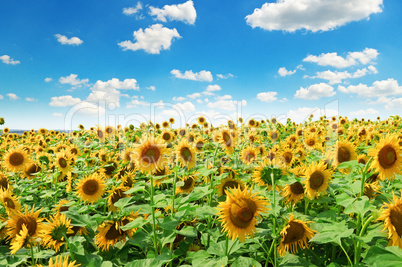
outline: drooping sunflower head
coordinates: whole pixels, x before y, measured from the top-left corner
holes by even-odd
[[[167,180],[169,178],[169,174],[172,172],[170,170],[167,166],[160,169],[153,173],[154,179],[153,178],[154,184],[154,186],[158,186],[159,187],[163,185],[163,181]]]
[[[27,227],[29,236],[32,237],[37,237],[42,229],[43,227],[43,218],[39,218],[39,215],[43,208],[38,210],[35,213],[35,207],[32,207],[32,209],[30,212],[27,206],[25,208],[25,213],[19,212],[14,213],[10,215],[10,218],[7,222],[7,234],[11,240],[13,238],[22,230],[22,225],[25,225]]]
[[[40,172],[42,169],[38,164],[31,162],[26,165],[24,172],[24,176],[29,179],[35,177],[35,174]]]
[[[176,194],[187,194],[191,192],[195,187],[195,185],[197,178],[195,175],[189,175],[180,178],[181,182],[183,182],[183,185],[176,187]]]
[[[309,228],[306,224],[310,222],[305,222],[301,220],[294,219],[294,216],[291,214],[286,226],[282,229],[280,233],[282,237],[281,242],[278,248],[279,255],[284,256],[287,252],[296,253],[299,247],[303,249],[308,247],[308,242],[314,235],[315,231]]]
[[[384,220],[384,230],[387,230],[388,232],[389,246],[398,246],[402,249],[402,238],[401,240],[402,234],[402,197],[399,198],[393,194],[393,203],[385,203],[382,207],[382,214],[377,220]]]
[[[43,246],[47,248],[50,248],[58,252],[63,244],[66,242],[65,237],[70,234],[74,233],[70,224],[71,220],[67,218],[65,214],[58,214],[54,216],[51,216],[47,226],[42,230],[40,234],[42,239],[41,241]]]
[[[301,199],[303,199],[305,191],[303,186],[301,182],[296,181],[295,183],[289,184],[284,187],[282,191],[282,195],[287,203],[291,203],[294,204],[298,203]]]
[[[235,142],[229,130],[224,128],[218,133],[218,135],[217,136],[219,141],[223,146],[227,154],[232,154],[234,151]]]
[[[16,197],[13,196],[10,190],[1,190],[0,188],[0,203],[2,203],[6,210],[8,214],[13,214],[19,212],[21,208],[21,205]]]
[[[98,173],[94,173],[80,180],[76,187],[77,192],[76,192],[79,197],[84,201],[91,203],[97,202],[102,196],[104,193],[106,186],[105,182],[101,175]]]
[[[125,240],[127,236],[125,232],[126,231],[121,230],[119,225],[118,222],[114,221],[106,221],[108,222],[103,222],[98,228],[98,232],[99,232],[95,237],[95,244],[104,251],[108,251],[110,246],[114,247],[119,241],[121,241]]]
[[[128,196],[125,192],[126,191],[129,189],[123,185],[119,185],[121,186],[115,187],[109,192],[108,201],[109,210],[113,212],[115,212],[117,211],[117,207],[113,205],[117,202],[117,201]]]
[[[274,181],[278,181],[282,176],[284,172],[285,168],[285,167],[281,161],[279,161],[275,158],[271,160],[270,159],[266,159],[258,165],[255,169],[252,175],[253,182],[270,190],[272,189],[272,179],[274,179]],[[275,189],[279,189],[279,188],[276,184]]]
[[[187,167],[189,169],[193,169],[191,168],[195,167],[196,161],[196,154],[194,149],[189,143],[187,139],[182,139],[179,143],[176,148],[176,156],[180,165],[183,167]]]
[[[134,151],[132,155],[132,159],[135,163],[137,168],[144,173],[151,173],[166,166],[167,162],[165,155],[167,154],[167,150],[166,145],[161,142],[158,138],[148,137],[144,137],[140,143]]]
[[[6,190],[11,186],[9,182],[8,178],[6,174],[2,172],[0,172],[0,190]]]
[[[31,162],[26,151],[20,148],[10,148],[6,153],[4,157],[4,165],[9,171],[14,172],[23,171],[28,163]]]
[[[331,179],[331,171],[326,168],[326,164],[322,161],[318,163],[314,162],[305,168],[305,172],[304,176],[305,178],[304,183],[306,188],[307,198],[314,199],[319,196],[324,194],[327,190],[329,183]]]
[[[29,234],[28,229],[24,223],[22,226],[22,230],[14,237],[10,244],[11,254],[13,255],[19,250],[24,247],[29,247],[30,245],[30,238]]]
[[[395,135],[388,135],[380,139],[375,148],[374,148],[369,151],[369,155],[373,157],[373,160],[370,166],[372,168],[379,172],[379,177],[383,180],[388,178],[392,180],[395,176],[395,174],[402,174],[402,149],[398,143],[398,136],[394,134]]]
[[[228,190],[227,198],[225,202],[221,202],[218,207],[219,211],[219,219],[222,224],[222,231],[226,232],[229,238],[233,240],[238,237],[241,242],[245,242],[245,239],[249,236],[254,236],[255,232],[256,232],[257,218],[261,216],[260,213],[266,211],[268,205],[267,201],[256,193],[252,193],[251,189],[246,186],[242,191],[239,186],[238,188]]]

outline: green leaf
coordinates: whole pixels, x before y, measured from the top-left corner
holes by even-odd
[[[402,249],[396,246],[383,248],[383,247],[376,246],[372,246],[368,251],[364,259],[363,258],[363,262],[370,266],[376,267],[377,266],[382,267],[386,267],[401,266],[402,260]]]
[[[195,237],[197,236],[197,232],[195,228],[191,226],[187,226],[183,227],[180,231],[177,231],[177,233],[182,235],[185,236],[191,237]]]
[[[347,225],[346,226],[346,222],[342,221],[343,222],[323,223],[319,223],[313,224],[313,228],[321,228],[317,234],[312,238],[311,237],[310,242],[312,242],[320,244],[324,244],[333,242],[339,245],[341,244],[341,238],[344,238],[349,237],[353,234],[354,230],[355,229],[349,229]]]
[[[162,222],[157,225],[163,229],[168,230],[169,230],[173,231],[180,223],[180,221],[174,218],[170,217],[165,217]]]
[[[153,266],[163,266],[164,264],[169,262],[171,260],[160,259],[155,258],[151,259],[147,259],[135,260],[127,264],[126,267],[136,267]]]
[[[75,212],[69,211],[68,211],[65,213],[68,219],[69,218],[71,221],[71,225],[76,226],[82,227],[86,227],[89,223],[91,219],[89,215],[87,214],[82,215]]]
[[[137,218],[123,226],[120,227],[121,230],[126,231],[131,229],[140,228],[144,225],[146,224],[146,219],[145,221],[143,217],[139,217]]]
[[[122,209],[134,203],[134,201],[132,197],[126,197],[119,199],[115,204],[114,202],[114,206],[115,206],[120,209]]]
[[[240,256],[231,264],[231,267],[243,267],[250,266],[261,267],[262,265],[254,259],[252,258]]]
[[[302,258],[297,256],[290,253],[287,253],[283,258],[279,265],[280,266],[317,266]]]
[[[354,200],[353,202],[346,206],[345,207],[344,213],[347,214],[356,213],[360,215],[363,219],[365,213],[367,212],[374,207],[369,201],[368,197],[367,196],[363,196],[363,197],[355,199]]]
[[[337,167],[339,169],[343,169],[350,168],[355,169],[356,167],[360,167],[360,166],[357,160],[350,160],[352,161],[348,161],[340,163]]]

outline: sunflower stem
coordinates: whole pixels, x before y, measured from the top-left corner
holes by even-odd
[[[371,156],[370,158],[366,164],[365,168],[363,169],[362,176],[361,187],[360,196],[361,198],[364,194],[364,187],[367,177],[366,177],[369,166],[373,158]]]
[[[229,240],[228,235],[226,235],[225,244],[225,256],[229,257],[227,256],[229,256],[228,253]]]
[[[348,254],[344,248],[342,244],[342,242],[341,240],[339,244],[344,253],[345,254],[350,265],[351,266],[353,266],[353,264]]]
[[[34,247],[33,244],[31,244],[30,249],[31,252],[32,266],[36,266],[35,260],[34,257],[34,250],[33,252]]]
[[[172,210],[171,214],[172,218],[174,217],[175,207],[175,202],[176,188],[177,176],[177,172],[176,170],[174,174],[173,187],[172,202]]]
[[[274,259],[273,266],[277,266],[277,246],[276,242],[277,238],[276,227],[276,214],[274,210],[273,217],[273,229],[272,229],[274,237],[273,241],[274,255]],[[273,202],[271,205],[272,205],[272,209],[275,210],[276,201],[275,200],[275,188],[276,188],[274,175],[272,171],[271,173],[272,190]]]
[[[153,175],[150,175],[151,185],[150,183],[151,194],[150,198],[152,213],[152,219],[153,223],[152,224],[153,236],[153,240],[155,252],[155,256],[159,255],[158,254],[158,249],[156,231],[155,227],[156,225],[155,215],[154,200],[154,188],[153,184],[154,180],[153,179]]]
[[[74,254],[71,252],[69,243],[66,233],[62,232],[64,233],[62,233],[66,243],[66,247],[69,253],[70,254],[73,261],[75,260]]]

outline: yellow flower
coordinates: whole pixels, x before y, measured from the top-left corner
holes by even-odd
[[[319,196],[323,194],[327,191],[328,186],[331,179],[331,171],[327,169],[325,163],[321,161],[318,165],[317,162],[313,162],[310,166],[306,167],[304,176],[305,178],[304,182],[306,189],[307,197],[311,199],[317,198]]]
[[[244,188],[244,182],[239,179],[234,179],[230,174],[229,176],[221,180],[220,182],[217,186],[218,196],[226,195],[226,190],[228,190],[230,188],[234,189],[239,187],[240,185],[240,189],[243,190]]]
[[[97,202],[102,196],[105,190],[106,186],[105,182],[102,178],[99,173],[94,173],[84,178],[79,181],[79,182],[76,187],[77,193],[78,196],[83,200],[92,203]]]
[[[10,215],[10,219],[7,222],[7,234],[10,240],[18,235],[23,228],[22,227],[24,224],[28,230],[28,235],[31,237],[37,237],[42,229],[44,224],[42,224],[43,218],[39,218],[39,215],[42,209],[35,211],[33,206],[31,211],[28,210],[28,207],[25,207],[25,213],[19,212],[14,213]]]
[[[291,213],[287,224],[280,233],[282,237],[280,245],[278,247],[278,251],[280,256],[284,256],[287,252],[291,251],[291,253],[296,253],[299,247],[303,249],[308,247],[308,242],[314,235],[315,231],[309,228],[307,225],[308,222],[305,222],[300,220],[294,219],[294,217]]]
[[[187,176],[180,178],[181,182],[185,182],[184,183],[182,186],[178,186],[175,193],[177,194],[181,193],[182,194],[187,194],[191,192],[193,190],[195,186],[196,176],[194,175],[191,175]]]
[[[398,246],[402,249],[402,241],[401,237],[402,235],[402,196],[399,200],[393,193],[393,203],[388,203],[390,204],[385,203],[382,207],[382,214],[377,220],[384,220],[384,230],[388,230],[388,237],[390,246]]]
[[[18,199],[13,196],[10,190],[1,190],[0,188],[0,201],[4,206],[5,207],[8,214],[12,214],[20,211],[21,207],[21,205],[18,200]]]
[[[248,146],[242,150],[240,154],[241,161],[247,165],[249,165],[253,162],[257,160],[258,154],[258,153],[257,149],[252,146]]]
[[[294,183],[286,185],[282,191],[282,195],[285,200],[287,203],[292,202],[290,203],[295,204],[299,202],[304,196],[304,190],[303,185],[299,182],[294,182]]]
[[[30,246],[29,241],[30,238],[29,235],[27,226],[24,223],[21,230],[11,242],[10,244],[11,254],[13,255],[19,250],[25,246]]]
[[[30,161],[28,157],[28,155],[26,151],[20,148],[10,148],[6,153],[4,157],[4,165],[9,171],[13,172],[24,171],[24,170],[26,166]]]
[[[245,239],[249,236],[254,236],[256,231],[257,217],[261,217],[260,212],[263,212],[267,210],[267,201],[260,196],[256,195],[259,193],[253,193],[246,187],[241,191],[240,186],[236,189],[229,189],[228,192],[226,202],[221,202],[218,207],[219,211],[219,219],[222,223],[222,231],[227,232],[228,237],[233,240],[238,237],[241,242],[245,242]]]
[[[71,220],[67,218],[65,214],[58,214],[54,216],[49,220],[47,220],[50,224],[41,231],[42,243],[44,247],[53,249],[57,252],[59,251],[61,246],[66,242],[65,238],[69,234],[73,234],[72,226],[70,226]]]
[[[148,137],[144,137],[141,141],[141,143],[135,150],[132,155],[132,160],[135,162],[136,166],[141,172],[149,174],[166,166],[167,162],[165,155],[167,154],[167,150],[166,145],[162,144],[157,138]]]
[[[196,161],[196,154],[193,147],[192,147],[186,139],[182,139],[176,148],[176,155],[179,162],[182,167],[187,167],[189,170],[195,167]]]

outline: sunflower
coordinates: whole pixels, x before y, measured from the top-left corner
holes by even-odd
[[[7,190],[10,186],[11,188],[11,186],[7,177],[5,173],[0,172],[0,190]]]
[[[4,165],[9,171],[14,172],[23,171],[28,163],[30,162],[28,155],[26,151],[20,148],[10,148],[6,153],[4,157]]]
[[[29,234],[28,229],[24,223],[21,230],[10,243],[11,255],[13,255],[19,250],[24,247],[29,247],[30,245],[30,238]]]
[[[110,195],[108,197],[108,203],[109,211],[115,212],[117,211],[117,207],[113,205],[117,202],[117,201],[128,196],[125,192],[126,191],[129,189],[123,185],[119,185],[121,186],[115,187],[110,191]]]
[[[172,117],[170,118],[169,119],[169,123],[173,124],[175,121],[176,120]]]
[[[154,177],[153,182],[154,182],[154,186],[160,186],[164,183],[162,182],[166,180],[170,177],[167,176],[170,174],[171,171],[170,170],[167,166],[159,170],[158,170],[154,173],[153,174]]]
[[[0,190],[0,201],[4,206],[8,214],[12,214],[20,211],[21,207],[21,205],[18,200],[19,199],[15,198],[9,190]]]
[[[255,120],[255,118],[254,120],[253,118],[248,121],[248,126],[251,127],[256,127],[257,123]]]
[[[351,143],[347,141],[344,141],[340,140],[342,141],[337,141],[337,142],[334,149],[330,152],[330,158],[332,158],[334,163],[334,166],[338,166],[341,163],[357,159],[357,154],[355,150],[355,146]]]
[[[35,163],[30,163],[26,165],[24,172],[24,176],[29,179],[34,178],[35,176],[34,174],[39,172],[43,169],[40,166]]]
[[[225,129],[223,129],[218,133],[217,137],[219,141],[223,146],[224,147],[226,152],[228,155],[233,153],[234,151],[234,147],[235,143],[231,134],[229,130]]]
[[[282,160],[282,161],[287,167],[291,167],[296,158],[295,158],[293,150],[289,149],[290,148],[285,148],[277,155],[278,159]]]
[[[364,195],[371,199],[375,198],[380,192],[381,186],[377,180],[376,182],[370,183],[365,183],[364,186]]]
[[[234,179],[234,177],[233,177],[229,175],[229,176],[221,180],[220,182],[217,186],[218,196],[226,195],[226,190],[230,189],[228,188],[234,189],[239,187],[240,185],[240,189],[243,190],[244,188],[244,182],[239,179]]]
[[[299,182],[294,182],[294,183],[286,185],[282,191],[282,195],[286,202],[289,203],[295,204],[299,202],[302,198],[303,200],[305,190],[304,189],[303,185]]]
[[[101,140],[101,142],[105,141],[105,138],[106,134],[104,130],[100,127],[98,126],[95,131],[97,136],[100,142]]]
[[[248,146],[242,150],[240,154],[241,161],[247,165],[249,165],[254,161],[256,161],[258,156],[258,152],[257,149],[251,146]]]
[[[314,235],[315,231],[311,229],[307,226],[307,223],[311,223],[309,221],[305,222],[301,220],[294,219],[293,214],[290,214],[290,217],[286,226],[282,229],[280,233],[282,237],[280,245],[278,247],[278,251],[280,256],[284,256],[286,252],[296,253],[299,247],[303,249],[308,247],[308,242]]]
[[[76,264],[75,265],[76,261],[69,262],[69,257],[68,255],[62,256],[64,255],[58,255],[57,257],[56,255],[54,262],[52,258],[49,259],[48,267],[77,267],[82,265],[80,264]],[[43,266],[39,264],[35,266],[42,267],[44,267]]]
[[[76,187],[77,193],[78,196],[83,200],[88,202],[93,203],[99,200],[102,196],[106,187],[105,181],[104,180],[99,173],[94,173],[80,180]]]
[[[275,181],[279,180],[284,172],[285,168],[285,167],[281,161],[279,161],[275,158],[271,160],[270,159],[266,159],[257,166],[254,171],[252,175],[253,182],[261,186],[267,187],[268,191],[272,189],[272,178],[271,176],[272,174]],[[275,185],[275,189],[279,189],[279,187]]]
[[[227,232],[228,237],[234,240],[238,237],[241,242],[245,242],[245,240],[249,235],[253,237],[256,231],[257,217],[261,217],[260,212],[263,212],[267,210],[267,201],[256,193],[252,193],[247,186],[241,191],[240,186],[235,189],[229,189],[228,191],[226,202],[220,202],[218,206],[219,212],[219,219],[222,223],[222,231]]]
[[[194,141],[195,145],[195,148],[197,152],[199,152],[203,151],[203,148],[205,144],[205,141],[203,137],[201,136],[200,136]]]
[[[71,204],[70,203],[69,205],[70,201],[66,199],[62,199],[57,202],[59,202],[53,209],[56,213],[57,214],[61,214],[63,212],[68,211]]]
[[[254,129],[252,129],[248,132],[247,136],[247,140],[252,144],[260,142],[260,138],[257,133]]]
[[[191,169],[195,167],[196,161],[196,154],[194,148],[189,144],[188,140],[184,139],[182,139],[176,148],[176,155],[180,165],[183,167],[188,167],[186,168]]]
[[[137,213],[131,213],[131,215],[126,217],[118,221],[113,220],[111,221],[103,222],[97,229],[99,233],[95,237],[95,244],[104,251],[108,251],[110,246],[114,247],[119,241],[125,241],[127,236],[131,237],[133,233],[137,229],[132,229],[125,231],[120,229],[120,227],[125,225],[137,217]]]
[[[67,152],[63,151],[55,154],[57,159],[56,158],[55,164],[62,173],[65,174],[69,173],[71,170],[71,155]]]
[[[33,206],[31,211],[29,211],[27,206],[25,206],[25,213],[19,212],[14,213],[10,215],[10,219],[7,222],[7,234],[9,237],[9,239],[13,239],[19,234],[22,229],[23,224],[27,227],[29,236],[32,237],[37,237],[42,229],[43,227],[42,221],[45,219],[39,218],[39,214],[40,214],[43,208],[40,209],[35,212],[35,207]]]
[[[393,179],[395,176],[395,174],[402,174],[402,149],[398,143],[398,135],[388,135],[380,139],[375,148],[371,149],[369,152],[369,156],[372,156],[374,160],[372,162],[370,166],[371,168],[376,170],[379,174],[379,178],[383,180],[388,178]]]
[[[388,230],[388,237],[390,246],[398,246],[402,249],[402,238],[401,240],[402,232],[402,196],[399,200],[393,193],[393,203],[388,203],[390,204],[385,203],[382,207],[382,211],[381,215],[377,220],[384,220],[384,230]]]
[[[327,191],[328,186],[331,179],[331,171],[326,168],[326,163],[322,161],[318,163],[314,161],[311,165],[306,167],[304,176],[305,178],[304,183],[306,188],[307,198],[313,199],[323,194]]]
[[[141,140],[141,144],[137,147],[132,155],[132,159],[135,163],[137,168],[144,173],[150,173],[162,168],[164,166],[166,166],[167,160],[164,156],[167,154],[167,150],[166,145],[162,144],[158,138],[145,137]]]
[[[319,138],[312,134],[309,134],[304,136],[304,140],[305,148],[308,148],[310,150],[315,150],[313,149],[319,150],[320,146],[319,140],[316,140]]]
[[[187,194],[191,192],[194,189],[196,180],[196,176],[192,175],[188,175],[190,176],[185,176],[181,178],[180,177],[181,182],[185,182],[184,183],[182,186],[178,186],[176,189],[176,194]]]
[[[71,220],[67,218],[65,214],[58,214],[49,218],[51,219],[46,221],[50,224],[42,230],[40,234],[42,238],[41,242],[44,247],[53,249],[57,252],[59,251],[61,246],[66,242],[65,238],[66,238],[68,234],[73,234],[72,226],[70,226]]]
[[[163,129],[161,135],[162,140],[166,143],[169,143],[173,141],[174,136],[170,129]]]

